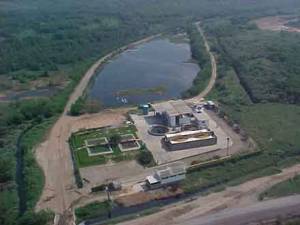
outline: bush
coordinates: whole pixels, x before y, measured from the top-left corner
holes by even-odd
[[[4,183],[10,181],[12,178],[12,167],[13,169],[11,159],[10,160],[7,158],[0,158],[0,183]]]
[[[107,185],[105,184],[100,184],[102,185],[96,186],[91,188],[91,192],[97,192],[104,191]]]
[[[82,99],[81,97],[77,99],[76,102],[71,105],[70,112],[69,111],[70,115],[75,116],[77,116],[81,114],[82,113],[83,105],[84,107],[84,102],[83,97]]]
[[[48,223],[53,217],[53,214],[49,212],[45,211],[43,211],[36,213],[29,211],[30,212],[26,212],[20,219],[18,224],[21,225],[44,225]]]
[[[109,141],[112,146],[116,146],[120,143],[121,139],[121,136],[119,134],[115,134],[110,137]]]
[[[141,165],[146,166],[150,165],[153,161],[154,162],[153,156],[152,156],[151,152],[147,151],[148,150],[145,150],[141,151],[137,158],[138,161]]]

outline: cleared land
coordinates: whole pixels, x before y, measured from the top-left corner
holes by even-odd
[[[296,32],[300,32],[300,29],[297,27],[290,26],[289,23],[293,18],[286,16],[277,16],[273,17],[267,17],[256,20],[255,21],[255,22],[260,29],[264,30],[279,31]]]

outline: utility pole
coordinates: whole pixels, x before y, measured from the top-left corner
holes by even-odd
[[[227,156],[229,156],[229,144],[230,138],[228,136],[226,140],[227,140]]]
[[[108,186],[107,187],[106,185],[105,190],[107,194],[108,208],[108,218],[111,218],[112,216],[112,207],[110,194]]]

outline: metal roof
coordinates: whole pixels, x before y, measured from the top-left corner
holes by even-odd
[[[171,116],[181,115],[185,114],[189,114],[193,113],[192,109],[182,100],[172,100],[170,101],[154,104],[152,106],[156,112],[164,112]]]
[[[171,176],[174,176],[186,173],[186,168],[184,163],[182,162],[177,162],[156,168],[156,173],[160,178],[161,179],[167,178]]]

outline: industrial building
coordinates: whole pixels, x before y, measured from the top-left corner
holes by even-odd
[[[173,128],[180,127],[188,126],[194,123],[198,126],[203,127],[203,126],[207,126],[207,121],[197,121],[197,118],[194,117],[194,113],[192,109],[182,100],[172,100],[174,101],[170,101],[154,104],[152,106],[153,110],[154,109],[156,117],[160,117],[163,122],[168,126]]]
[[[154,104],[152,106],[153,110],[154,108],[155,114],[156,116],[160,116],[165,123],[169,126],[172,127],[176,127],[186,125],[191,123],[191,119],[193,116],[193,112],[191,108],[187,106],[185,102],[182,100],[179,100],[175,101],[170,101]]]
[[[185,131],[177,133],[169,134],[165,134],[164,140],[168,150],[180,150],[199,147],[214,145],[217,143],[217,136],[213,133],[215,132],[205,129],[201,130],[189,131]]]
[[[174,184],[184,179],[185,179],[186,172],[186,168],[184,163],[182,162],[177,162],[175,163],[174,163],[156,168],[155,171],[154,175],[147,176],[146,181],[147,186],[151,189],[159,188],[160,187],[169,185]]]

